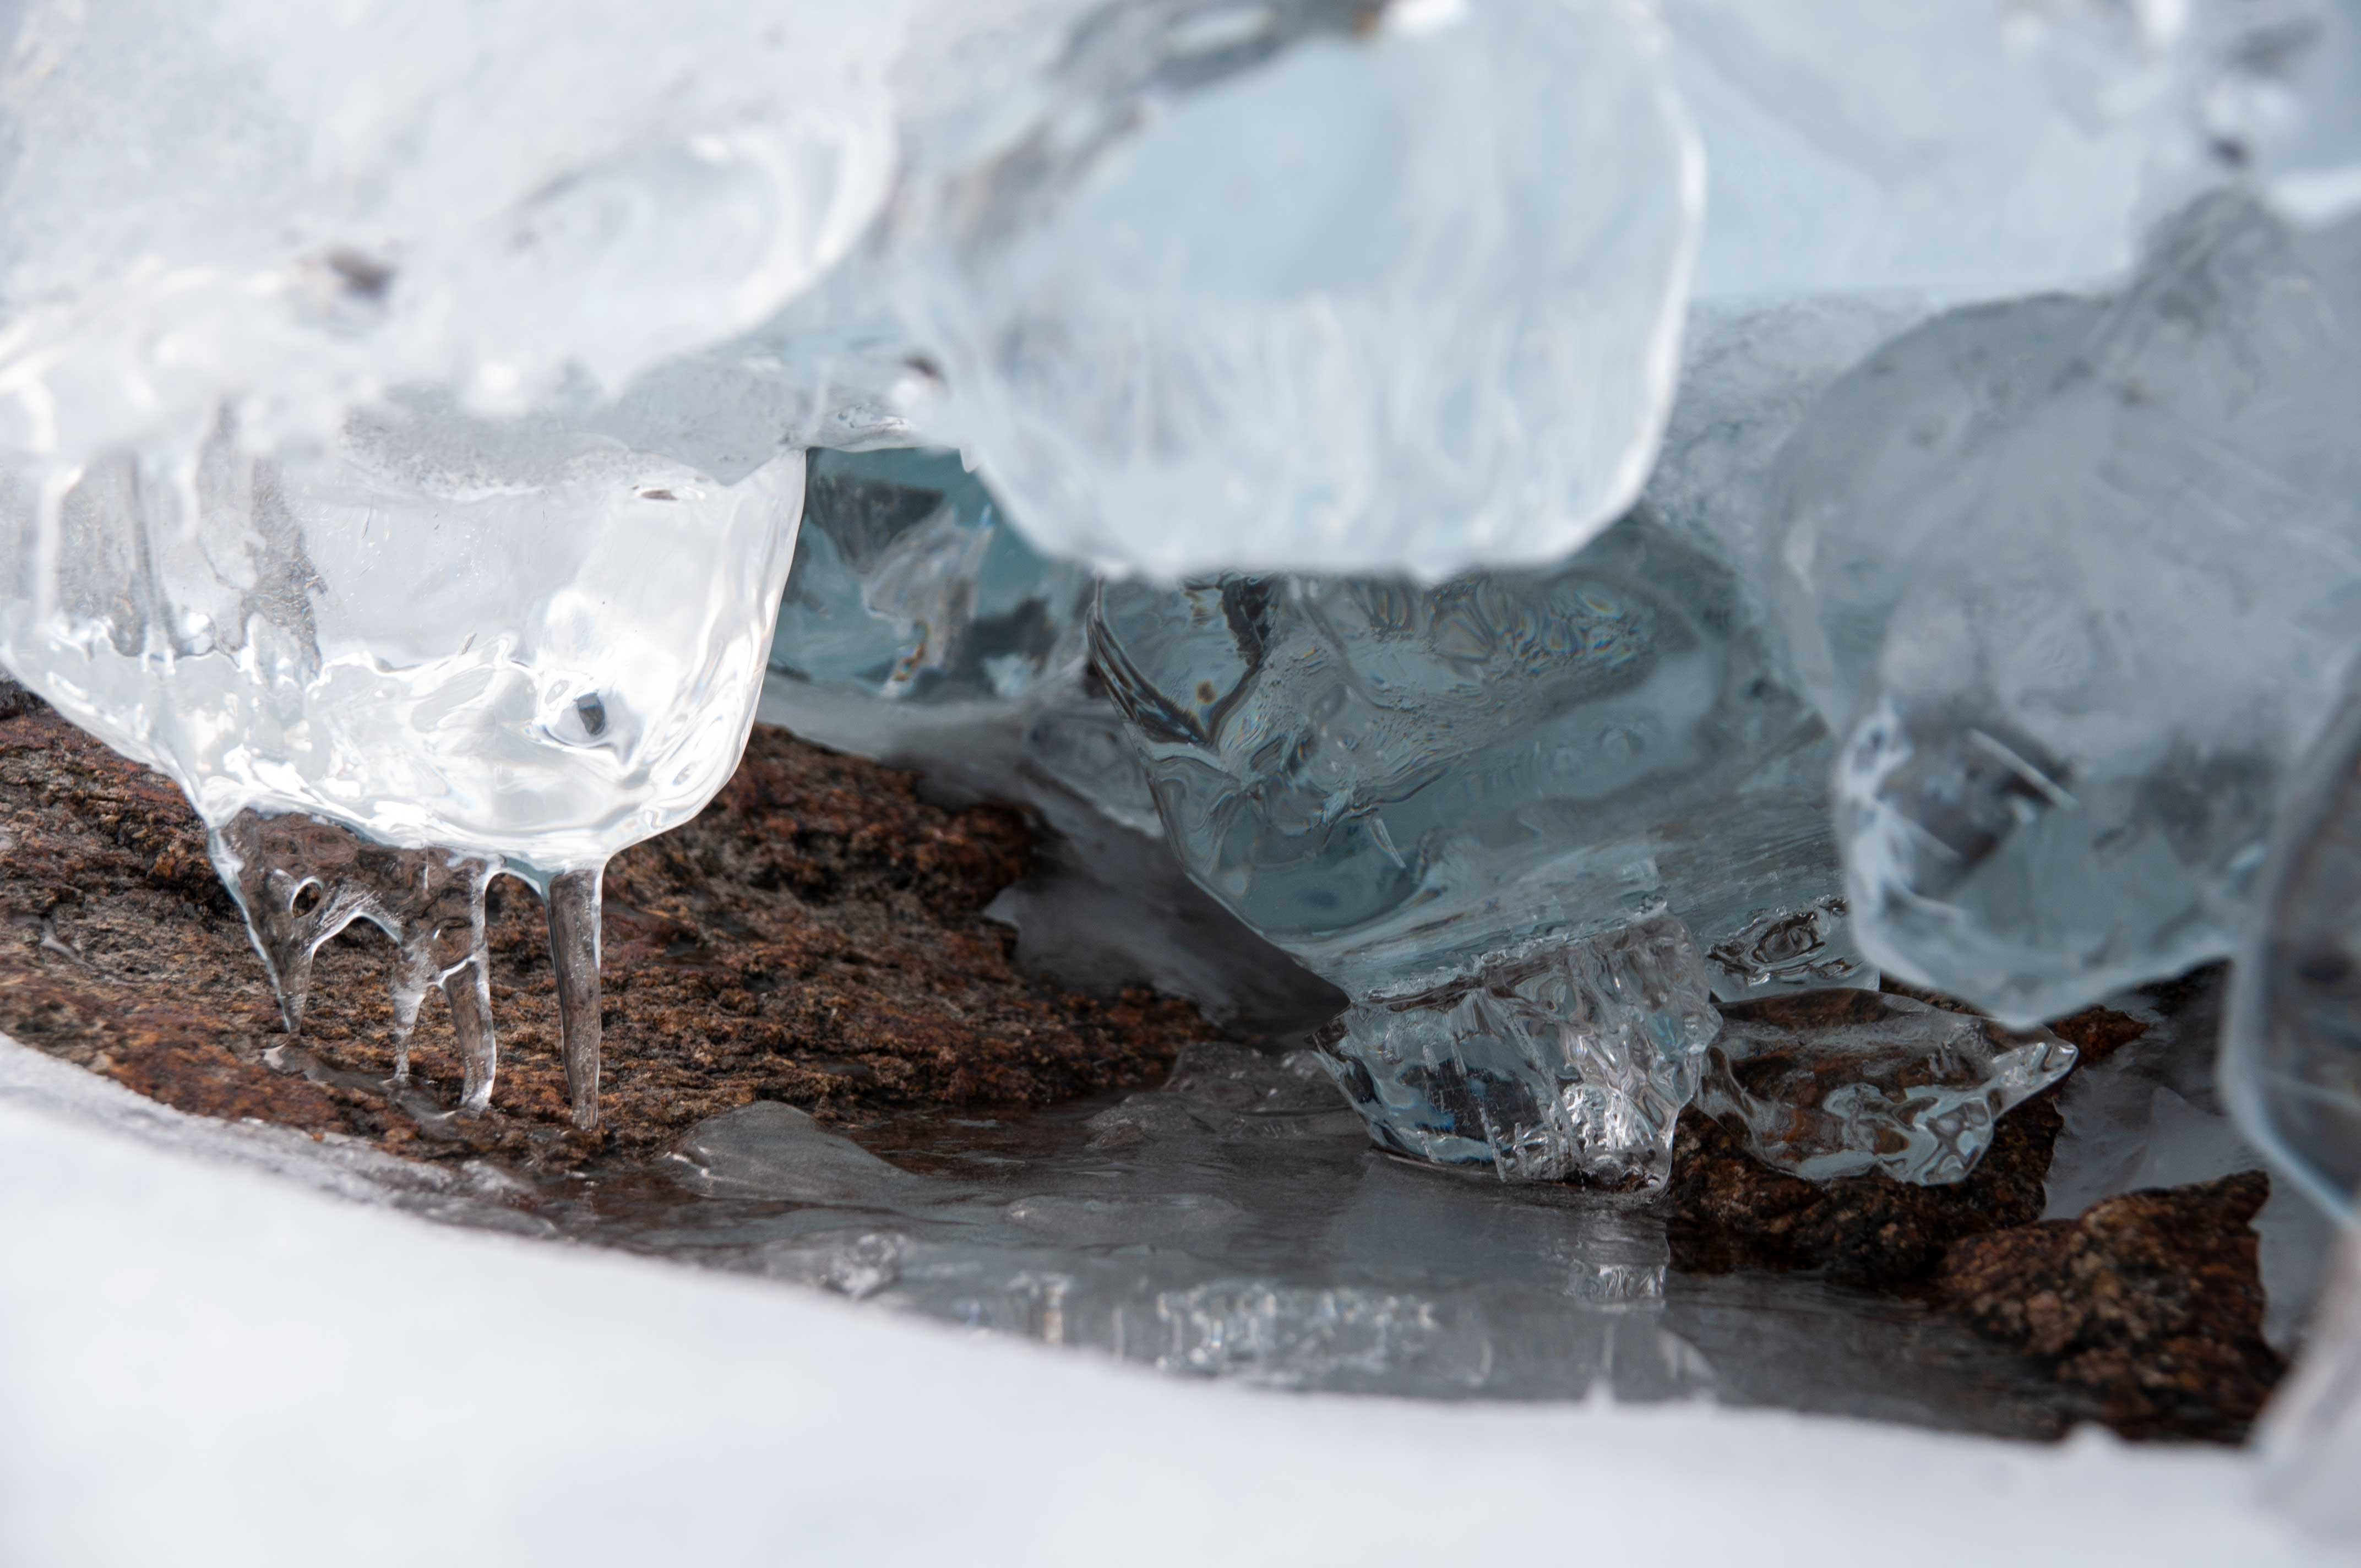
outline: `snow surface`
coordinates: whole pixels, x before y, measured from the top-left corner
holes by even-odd
[[[1697,1406],[1494,1406],[1279,1395],[1191,1382],[703,1271],[442,1224],[403,1212],[481,1192],[493,1177],[398,1178],[397,1162],[335,1142],[181,1118],[0,1037],[0,1564],[369,1563],[1436,1563],[1509,1552],[1599,1563],[2083,1564],[2279,1564],[2339,1561],[2255,1511],[2251,1461],[2219,1450],[2133,1449],[2095,1432],[2052,1449],[1860,1423]]]

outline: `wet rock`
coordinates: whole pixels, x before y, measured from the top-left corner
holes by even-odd
[[[1936,1270],[1952,1244],[1968,1235],[2031,1223],[2043,1211],[2046,1172],[2060,1124],[2052,1091],[2037,1095],[1999,1119],[1982,1159],[1963,1181],[1937,1187],[1897,1181],[1880,1172],[1816,1183],[1773,1168],[1752,1157],[1740,1135],[1692,1107],[1682,1114],[1675,1135],[1673,1174],[1666,1195],[1676,1269],[1712,1274],[1750,1267],[1817,1270],[1834,1279],[1869,1286],[1891,1286],[1922,1278]]]
[[[838,1124],[895,1109],[982,1103],[1034,1105],[1159,1080],[1183,1042],[1214,1033],[1190,1006],[1143,990],[1088,997],[1027,978],[1014,967],[1014,933],[980,912],[1029,866],[1034,829],[1021,814],[988,806],[953,811],[921,801],[911,776],[758,728],[734,780],[697,820],[616,857],[605,882],[603,1132],[572,1132],[559,1042],[557,998],[538,900],[517,882],[493,883],[489,932],[502,1059],[500,1095],[482,1117],[452,1116],[461,1072],[446,1014],[430,1008],[412,1038],[412,1084],[390,1089],[394,1019],[380,980],[392,949],[364,924],[320,949],[302,1037],[283,1035],[262,968],[211,867],[195,817],[171,784],[125,761],[35,703],[0,724],[0,1031],[182,1110],[364,1136],[401,1153],[565,1169],[600,1154],[655,1154],[697,1121],[758,1100],[790,1102]]]
[[[1951,1249],[1934,1282],[1939,1297],[1981,1332],[2049,1362],[2058,1380],[2093,1390],[2103,1398],[2108,1424],[2130,1435],[2240,1439],[2284,1371],[2284,1363],[2262,1338],[2265,1296],[2257,1267],[2257,1239],[2249,1223],[2270,1195],[2268,1177],[2246,1171],[2211,1182],[2132,1192],[2101,1201],[2074,1221],[2049,1221],[1966,1239]]]

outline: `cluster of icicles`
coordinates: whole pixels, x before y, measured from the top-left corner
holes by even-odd
[[[600,888],[603,867],[533,876],[493,859],[445,850],[404,850],[377,844],[334,822],[306,815],[269,816],[247,810],[213,833],[214,861],[238,901],[278,995],[287,1030],[301,1033],[316,951],[356,921],[369,921],[398,948],[390,983],[394,1011],[394,1077],[409,1079],[409,1039],[428,991],[439,988],[447,1002],[463,1074],[460,1110],[474,1114],[488,1108],[497,1071],[497,1034],[491,1005],[485,903],[489,881],[507,871],[533,885],[545,902],[561,1020],[563,1058],[574,1124],[586,1131],[598,1126],[600,1056]]]

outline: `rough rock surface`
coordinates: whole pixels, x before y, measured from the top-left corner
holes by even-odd
[[[2251,1221],[2269,1196],[2269,1179],[2261,1172],[2243,1172],[2211,1182],[2132,1192],[2101,1201],[2074,1221],[2050,1221],[1971,1238],[1952,1248],[1935,1281],[1944,1301],[1984,1334],[2048,1361],[2058,1380],[2092,1389],[2104,1400],[2108,1423],[2129,1435],[2197,1436],[2237,1441],[2284,1372],[2284,1363],[2262,1338],[2265,1300]]]
[[[1964,1237],[2031,1223],[2042,1213],[2049,1157],[2062,1126],[2053,1090],[2033,1097],[1999,1119],[1992,1146],[1966,1181],[1938,1187],[1901,1183],[1877,1173],[1816,1183],[1773,1169],[1750,1157],[1739,1137],[1693,1107],[1683,1113],[1675,1137],[1674,1172],[1667,1193],[1677,1265],[1700,1273],[1751,1267],[1821,1271],[1846,1283],[1888,1287],[1925,1278],[1939,1266],[1949,1247]],[[2052,1024],[2051,1031],[2079,1047],[2087,1064],[2143,1032],[2137,1020],[2102,1007]],[[1897,993],[1961,1012],[1972,1011],[1949,998],[1889,983]],[[1821,1004],[1842,1005],[1846,993],[1830,992]]]
[[[603,1132],[587,1137],[568,1128],[554,984],[540,904],[520,883],[495,882],[489,925],[501,1060],[490,1113],[469,1122],[451,1115],[458,1073],[445,1010],[431,996],[412,1041],[412,1087],[389,1094],[390,1008],[383,985],[391,944],[359,924],[322,949],[302,1036],[284,1035],[260,965],[206,858],[201,826],[174,785],[122,759],[19,693],[0,692],[0,1031],[185,1111],[357,1135],[423,1158],[492,1156],[534,1168],[566,1168],[598,1154],[653,1152],[699,1119],[757,1099],[785,1100],[841,1121],[891,1109],[983,1102],[1034,1104],[1153,1080],[1184,1041],[1215,1034],[1188,1004],[1137,990],[1105,1000],[1071,993],[1016,972],[1013,933],[979,912],[1028,866],[1032,830],[1019,814],[993,806],[946,811],[919,799],[910,776],[758,729],[733,781],[697,821],[617,857],[605,883]]]
[[[1676,1131],[1668,1195],[1675,1266],[1687,1272],[1716,1273],[1748,1267],[1818,1270],[1836,1280],[1873,1287],[1903,1284],[1932,1274],[1951,1245],[1964,1236],[2032,1223],[2043,1211],[2046,1171],[2061,1124],[2052,1094],[2044,1092],[1999,1119],[1992,1146],[1965,1182],[1930,1187],[1894,1181],[1881,1172],[1817,1183],[1771,1168],[1748,1156],[1740,1138],[1693,1107],[1684,1112]]]

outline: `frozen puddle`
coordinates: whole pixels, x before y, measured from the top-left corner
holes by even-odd
[[[598,1245],[860,1299],[869,1306],[1105,1354],[1174,1374],[1281,1387],[1457,1399],[1697,1401],[1847,1415],[2007,1437],[2053,1437],[2090,1411],[2010,1354],[1913,1302],[1772,1274],[1695,1277],[1674,1270],[1663,1221],[1649,1211],[1555,1187],[1519,1186],[1411,1165],[1379,1154],[1313,1064],[1224,1047],[1192,1047],[1169,1089],[1008,1118],[917,1115],[864,1134],[865,1148],[781,1104],[756,1104],[699,1124],[671,1159],[641,1173],[528,1186],[495,1171],[418,1167],[351,1143],[188,1118],[9,1043],[0,1089],[11,1099],[116,1127],[172,1149],[254,1165],[332,1193],[462,1224]]]

